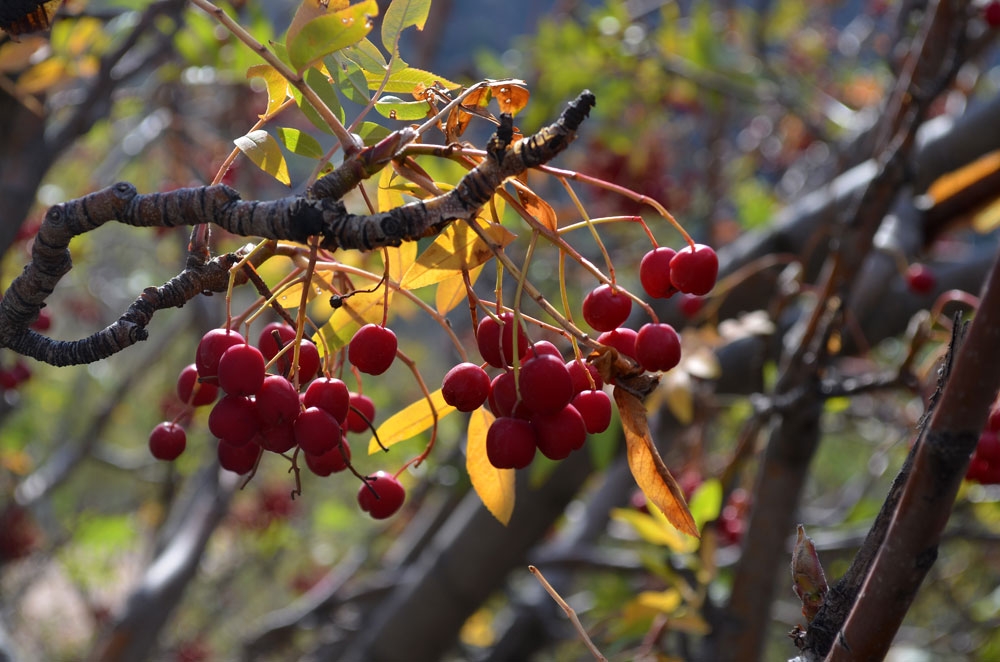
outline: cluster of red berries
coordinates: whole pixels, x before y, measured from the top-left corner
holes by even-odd
[[[264,450],[283,455],[297,447],[311,472],[323,477],[347,469],[352,455],[346,433],[368,431],[375,416],[374,402],[364,394],[350,392],[344,381],[322,375],[313,379],[321,367],[318,348],[309,340],[300,339],[297,369],[300,383],[306,386],[301,394],[285,375],[291,374],[292,349],[283,349],[295,340],[296,330],[288,324],[272,323],[263,328],[256,346],[250,344],[237,332],[224,329],[210,330],[199,342],[195,363],[183,369],[176,384],[179,398],[191,408],[215,403],[208,417],[208,428],[218,439],[218,460],[223,468],[243,475],[253,470]],[[366,325],[357,332],[348,349],[350,361],[360,370],[374,375],[385,371],[395,356],[395,334],[381,326]],[[361,486],[358,497],[362,509],[379,519],[390,516],[401,506],[406,494],[396,478],[381,471]],[[186,447],[186,432],[176,421],[157,424],[149,438],[151,455],[162,460],[175,460]],[[266,365],[283,352],[274,363],[281,374],[267,374]],[[220,387],[224,395],[216,401]]]
[[[994,405],[991,411],[985,427],[981,434],[975,451],[972,456],[965,479],[986,485],[991,484],[1000,484],[1000,406]]]
[[[9,369],[5,368],[0,368],[0,391],[5,390],[16,389],[19,387],[31,377],[31,372],[26,362],[22,360],[17,360]]]
[[[738,488],[732,491],[726,504],[723,508],[719,519],[718,530],[722,541],[729,545],[739,544],[744,534],[746,526],[746,518],[750,503],[750,497],[747,491],[742,488]]]

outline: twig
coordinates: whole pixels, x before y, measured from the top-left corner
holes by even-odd
[[[607,662],[607,658],[599,651],[590,638],[580,622],[575,612],[549,583],[535,566],[529,564],[528,569],[536,578],[553,599],[564,611],[573,624],[583,642],[596,659],[602,662]]]

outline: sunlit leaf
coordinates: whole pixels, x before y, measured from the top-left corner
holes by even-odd
[[[257,130],[233,140],[237,147],[256,165],[262,170],[284,184],[290,186],[290,179],[285,159],[276,140],[264,130]]]
[[[459,273],[439,282],[435,294],[435,307],[442,316],[446,314],[460,303],[467,300],[467,291],[463,274]],[[469,279],[470,285],[474,285],[482,270],[483,264],[469,271]]]
[[[296,36],[287,42],[289,57],[293,66],[297,71],[301,71],[317,60],[330,53],[356,44],[368,34],[373,26],[371,18],[378,14],[378,6],[376,0],[366,0],[344,9],[315,18],[302,27]]]
[[[468,96],[457,106],[450,111],[446,124],[446,136],[449,142],[456,140],[463,134],[472,118],[472,114],[463,110],[462,107],[468,107],[485,106],[489,99],[489,88],[483,87],[470,92]]]
[[[364,38],[357,44],[349,48],[344,50],[344,55],[357,64],[366,72],[375,73],[379,75],[384,75],[387,65],[385,58],[379,49],[369,39]]]
[[[383,90],[384,92],[399,93],[412,93],[420,84],[427,88],[436,86],[451,90],[459,87],[459,85],[439,75],[423,70],[411,67],[407,67],[391,74]],[[378,89],[384,76],[384,71],[380,73],[364,72],[369,89]]]
[[[527,210],[540,224],[549,229],[555,231],[558,226],[558,222],[556,214],[551,205],[522,183],[515,186],[518,197],[521,203]]]
[[[291,43],[296,37],[304,26],[316,18],[344,9],[349,5],[349,0],[303,0],[292,19],[285,36],[285,44]]]
[[[640,592],[636,599],[640,605],[668,614],[673,613],[682,603],[682,597],[679,591],[675,589],[668,589],[663,591],[646,591]]]
[[[26,94],[34,94],[42,92],[59,83],[69,80],[71,73],[65,60],[61,57],[53,57],[44,60],[32,66],[18,77],[16,86],[19,91]]]
[[[289,85],[286,79],[275,69],[271,65],[265,64],[260,64],[249,68],[246,75],[247,79],[260,78],[264,80],[266,86],[268,97],[268,101],[267,108],[263,116],[271,115],[287,98],[289,94]]]
[[[662,377],[658,390],[666,403],[669,410],[679,422],[685,425],[690,424],[694,417],[694,410],[693,385],[690,375],[684,370],[672,370]]]
[[[396,444],[414,437],[432,427],[435,418],[427,398],[423,398],[406,407],[389,418],[377,428],[377,435],[383,446],[388,448]],[[436,412],[438,421],[456,410],[445,402],[440,389],[430,394],[430,399]],[[368,446],[368,453],[371,454],[382,451],[374,435],[370,440]]]
[[[685,502],[682,491],[667,469],[650,436],[645,408],[642,402],[617,386],[614,390],[614,398],[620,414],[627,444],[627,457],[630,469],[637,484],[646,496],[647,500],[658,507],[677,529],[694,537],[698,537],[698,530]]]
[[[390,168],[384,168],[380,173],[377,192],[378,211],[384,212],[396,207],[401,206],[404,202],[401,193],[391,185],[396,173]]]
[[[381,287],[372,292],[359,292],[344,299],[342,305],[334,311],[327,323],[322,326],[316,335],[322,335],[330,351],[334,351],[348,344],[359,327],[368,323],[381,323],[383,316],[385,297],[385,292]],[[322,351],[322,346],[318,338],[313,337]],[[392,299],[392,290],[389,294],[390,304]]]
[[[417,254],[417,243],[411,241],[403,242],[399,247],[388,247],[385,249],[389,257],[389,278],[397,283],[400,282],[403,276],[415,262]]]
[[[511,469],[498,469],[490,463],[486,450],[486,439],[488,430],[495,417],[482,406],[471,414],[467,434],[466,467],[473,487],[483,503],[493,516],[503,524],[507,525],[512,514],[515,501],[515,471]]]
[[[721,511],[722,505],[722,483],[717,479],[710,479],[705,481],[694,491],[688,504],[691,514],[700,530],[705,523],[716,519]]]
[[[509,113],[514,116],[527,105],[530,95],[528,89],[522,86],[505,82],[490,86],[493,96],[497,99],[501,113]]]
[[[310,68],[304,75],[304,79],[307,84],[343,123],[344,113],[335,89],[326,75],[314,68]],[[319,113],[303,96],[299,90],[293,86],[288,89],[301,110],[306,117],[315,127],[327,133],[333,134],[332,130]]]
[[[338,91],[348,100],[359,105],[366,105],[370,99],[368,92],[368,84],[363,71],[360,66],[341,53],[336,53],[323,59],[328,71],[334,79]]]
[[[410,26],[416,26],[418,30],[423,30],[431,4],[431,0],[392,0],[384,16],[381,31],[381,37],[383,46],[390,54],[396,49],[400,32]]]
[[[310,135],[297,129],[285,127],[278,127],[277,131],[279,138],[286,148],[293,153],[311,158],[318,159],[322,158],[323,154],[322,148],[316,139]]]
[[[650,515],[628,508],[616,508],[611,511],[611,519],[626,523],[633,527],[640,538],[652,544],[665,546],[678,553],[687,551],[689,544],[686,538],[673,527],[665,526]]]
[[[391,130],[378,124],[371,122],[364,122],[358,131],[358,133],[367,147],[368,146],[374,145],[391,134]]]
[[[449,225],[420,256],[404,277],[402,286],[413,289],[436,283],[458,273],[464,268],[470,270],[488,261],[493,255],[486,243],[462,220]],[[484,232],[494,242],[505,248],[516,236],[501,225],[491,224],[484,228]]]
[[[389,95],[384,95],[375,103],[375,110],[385,117],[397,120],[410,121],[424,119],[432,109],[430,105],[425,101],[413,101],[407,102],[395,96]]]
[[[299,282],[291,285],[277,296],[276,301],[285,308],[293,309],[298,307],[301,302],[303,283]],[[312,282],[313,286],[307,294],[307,301],[311,301],[312,299],[326,291],[323,284],[325,282],[328,287],[332,281],[332,272],[326,271],[316,271],[313,275]]]
[[[972,226],[975,231],[984,234],[991,232],[998,227],[1000,227],[1000,198],[998,198],[978,212],[974,214],[972,221]]]

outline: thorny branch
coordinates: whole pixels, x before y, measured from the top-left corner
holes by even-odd
[[[213,223],[235,234],[306,243],[310,237],[319,236],[321,248],[371,250],[439,233],[451,220],[472,220],[506,179],[548,162],[568,146],[596,99],[586,90],[567,106],[557,122],[509,146],[511,118],[506,114],[487,151],[491,155],[463,177],[453,191],[372,215],[354,215],[337,198],[292,196],[272,201],[243,201],[235,190],[225,185],[180,189],[164,193],[139,194],[133,185],[124,182],[50,208],[34,242],[31,261],[9,287],[0,304],[0,346],[57,366],[95,362],[149,337],[146,328],[156,310],[181,306],[199,293],[226,291],[230,268],[240,260],[237,254],[220,255],[203,265],[193,265],[160,287],[148,287],[117,322],[89,337],[75,341],[56,341],[28,329],[63,275],[73,266],[68,247],[71,239],[113,220],[138,227],[167,227]],[[404,136],[376,145],[361,164],[351,158],[337,171],[316,183],[314,194],[345,193],[343,181],[373,175],[408,139]]]

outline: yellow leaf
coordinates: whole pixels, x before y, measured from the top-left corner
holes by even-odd
[[[670,411],[682,424],[687,425],[692,422],[694,415],[694,402],[692,392],[692,382],[689,374],[682,370],[674,370],[664,376],[659,387]]]
[[[678,553],[684,553],[690,551],[690,543],[675,528],[666,526],[651,515],[646,514],[633,509],[618,508],[611,510],[611,516],[613,520],[624,522],[632,526],[640,537],[647,542],[658,545],[663,545]]]
[[[303,283],[299,282],[291,285],[277,296],[276,301],[286,308],[297,308],[301,302]],[[313,287],[307,295],[307,302],[324,292],[323,282],[328,286],[332,287],[332,272],[324,271],[316,271],[313,275]]]
[[[42,61],[32,66],[19,77],[16,86],[19,91],[26,94],[35,94],[44,91],[58,83],[68,80],[70,74],[66,62],[60,57],[54,57]]]
[[[463,275],[459,273],[439,282],[436,291],[435,305],[438,312],[443,316],[467,298],[467,292]],[[474,285],[483,268],[483,264],[469,271],[470,285]]]
[[[349,4],[349,0],[304,0],[297,10],[292,20],[286,33],[285,43],[287,44],[293,41],[298,34],[305,25],[314,19],[324,15],[329,12],[336,11],[346,8]]]
[[[420,256],[406,274],[401,284],[404,287],[414,289],[439,282],[460,272],[462,268],[471,269],[488,261],[493,255],[486,243],[463,220],[450,224]],[[502,226],[494,224],[484,227],[484,233],[494,242],[505,248],[516,236]]]
[[[234,140],[235,145],[262,170],[284,184],[290,186],[290,179],[285,159],[275,138],[264,130],[257,130]]]
[[[268,103],[265,113],[262,117],[270,116],[289,96],[288,82],[279,72],[270,65],[264,64],[251,66],[247,72],[246,79],[259,78],[264,80],[268,96]],[[310,2],[314,0],[306,0]]]
[[[38,50],[46,46],[48,42],[46,38],[39,36],[28,36],[19,41],[7,41],[0,45],[0,72],[14,72],[22,70],[29,65],[32,57]]]
[[[643,591],[637,596],[637,600],[640,605],[654,609],[661,612],[669,614],[675,611],[682,604],[682,598],[679,592],[675,589],[668,589],[663,591]]]
[[[991,232],[1000,225],[1000,197],[973,215],[972,226],[975,231],[984,234]]]
[[[495,417],[482,406],[471,414],[467,435],[466,466],[473,488],[491,514],[506,527],[512,514],[515,501],[515,471],[511,469],[498,469],[491,464],[487,456],[486,447],[487,432]]]
[[[430,428],[434,423],[434,415],[426,397],[421,399],[393,415],[377,428],[377,435],[383,446],[388,448],[395,444],[412,438]],[[440,389],[430,394],[430,399],[436,412],[438,422],[456,409],[445,402]],[[372,454],[382,450],[374,435],[369,441],[368,453]]]
[[[378,211],[385,212],[396,207],[403,205],[404,201],[399,190],[392,186],[392,181],[396,172],[391,168],[383,168],[380,174],[377,191]]]
[[[985,155],[968,164],[946,174],[934,181],[928,188],[926,195],[936,205],[994,174],[1000,167],[1000,150],[996,150]]]
[[[373,292],[358,292],[343,300],[342,304],[322,327],[313,339],[322,350],[323,345],[316,336],[321,334],[330,350],[334,351],[346,345],[360,326],[369,323],[377,324],[382,323],[385,299],[385,291],[380,287]],[[392,301],[392,291],[389,290],[389,301]]]
[[[668,471],[651,438],[646,417],[646,412],[642,402],[617,386],[614,390],[614,398],[620,414],[627,444],[627,457],[630,469],[637,484],[645,495],[648,501],[660,509],[672,525],[682,532],[697,538],[699,537],[695,522],[686,505],[682,491]]]
[[[517,194],[522,204],[533,217],[543,226],[554,231],[558,228],[558,222],[556,214],[553,208],[544,200],[534,193],[531,189],[513,179]]]
[[[389,278],[398,283],[405,274],[415,262],[417,253],[417,245],[415,241],[403,242],[399,247],[386,247],[386,251],[389,259]]]

